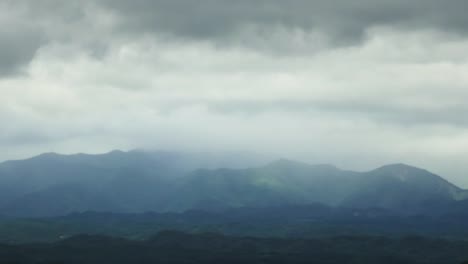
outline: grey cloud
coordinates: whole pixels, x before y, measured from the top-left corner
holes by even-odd
[[[138,37],[155,34],[178,38],[182,40],[197,40],[210,41],[223,46],[240,45],[268,51],[287,54],[294,52],[302,53],[324,48],[345,46],[359,44],[366,36],[367,30],[375,26],[389,26],[402,29],[423,28],[436,29],[459,34],[468,34],[468,18],[463,11],[468,9],[468,2],[463,0],[440,1],[436,0],[354,0],[289,0],[198,0],[93,0],[73,1],[45,0],[41,1],[29,0],[9,1],[5,0],[9,5],[27,12],[22,22],[32,24],[40,22],[48,39],[63,41],[77,41],[75,33],[82,36],[82,48],[99,57],[105,53],[108,46],[123,36]],[[96,32],[92,25],[92,20],[99,21],[104,14],[95,10],[116,16],[117,24],[109,28],[109,32]],[[14,60],[23,65],[30,57],[35,48],[17,52],[18,59],[8,57],[9,51],[3,51],[2,57],[5,61]],[[300,40],[293,40],[295,30],[304,33],[297,36]],[[292,34],[274,33],[279,28]],[[309,33],[317,33],[316,38],[308,36]],[[4,74],[8,71],[2,68]]]
[[[29,145],[50,143],[55,140],[58,140],[55,138],[53,138],[46,135],[41,132],[36,131],[32,132],[34,128],[30,128],[29,132],[9,134],[7,135],[1,135],[0,140],[0,144],[4,146],[10,146],[14,147],[23,146],[29,146]]]
[[[442,1],[436,0],[402,0],[390,1],[360,0],[356,1],[342,0],[331,1],[323,0],[258,0],[254,1],[246,0],[203,0],[199,1],[187,0],[97,0],[103,5],[118,13],[122,19],[121,28],[131,32],[163,32],[187,38],[214,39],[229,39],[242,27],[248,25],[257,25],[266,29],[278,26],[323,32],[331,37],[335,44],[350,44],[362,39],[366,30],[372,26],[387,25],[404,28],[413,27],[423,27],[436,28],[465,34],[468,30],[468,18],[464,12],[468,7],[468,2],[461,0]]]
[[[31,61],[42,44],[43,40],[39,34],[29,31],[19,31],[17,32],[0,32],[0,77],[3,76],[20,73],[22,68]]]
[[[373,159],[380,164],[404,158],[408,162],[432,158],[441,164],[455,157],[465,171],[468,121],[464,117],[468,109],[463,103],[466,96],[466,48],[468,44],[468,0],[385,0],[90,0],[74,1],[52,0],[0,0],[0,78],[21,71],[31,60],[35,60],[28,77],[0,80],[0,105],[13,104],[10,111],[0,108],[0,119],[5,127],[0,132],[0,147],[9,149],[1,159],[17,153],[33,154],[51,150],[77,152],[154,145],[167,147],[203,149],[213,145],[220,148],[245,148],[257,151],[277,151],[285,155],[321,149],[317,155],[325,162],[345,161],[351,164]],[[348,49],[322,51],[318,56],[300,53],[301,57],[289,56],[298,51],[308,51],[315,39],[301,40],[302,34],[316,33],[326,39],[323,48],[362,44]],[[15,11],[8,10],[11,20],[3,19],[3,3],[8,3]],[[269,49],[285,57],[280,57],[261,52]],[[368,36],[366,32],[376,26],[391,27],[373,30]],[[294,45],[294,32],[298,32],[298,44]],[[460,181],[466,178],[463,173],[457,174]],[[238,49],[222,49],[227,46],[242,47]],[[438,144],[428,144],[437,136]],[[342,158],[340,152],[351,155]],[[420,162],[432,166],[433,162]]]
[[[52,25],[59,25],[64,23],[60,22],[69,15],[59,13],[54,9],[56,1],[45,0],[41,1],[20,0],[16,1],[8,0],[0,0],[0,78],[25,72],[24,69],[34,58],[38,50],[44,45],[50,41],[50,36],[54,28],[44,28],[44,19],[52,18]]]
[[[462,128],[468,128],[468,121],[463,114],[468,112],[468,107],[464,105],[447,106],[440,109],[436,109],[426,108],[415,105],[411,107],[398,105],[393,103],[356,101],[328,101],[306,100],[288,100],[264,101],[230,100],[219,102],[213,101],[209,102],[197,101],[191,101],[179,102],[179,104],[168,104],[162,107],[163,113],[170,113],[179,109],[193,105],[199,105],[206,106],[210,111],[223,114],[245,114],[249,116],[266,113],[273,111],[296,113],[304,113],[313,112],[325,115],[330,114],[344,117],[351,116],[368,119],[374,122],[379,122],[388,123],[401,126],[412,126],[442,124]]]
[[[81,38],[83,43],[77,43],[77,47],[81,45],[93,55],[99,55],[103,53],[102,40],[94,37],[89,37],[93,29],[83,23],[86,17],[86,10],[92,8],[92,0],[75,1],[45,0],[38,1],[34,0],[19,0],[15,1],[7,0],[0,0],[0,24],[2,27],[0,30],[0,78],[5,77],[23,72],[23,68],[27,66],[34,58],[38,50],[42,47],[52,43],[74,43]]]

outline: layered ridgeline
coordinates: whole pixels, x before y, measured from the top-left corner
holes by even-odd
[[[29,217],[66,215],[73,212],[96,211],[131,213],[151,211],[161,212],[182,211],[193,209],[214,210],[243,207],[264,207],[321,203],[331,206],[354,208],[381,208],[403,213],[431,213],[443,208],[465,208],[468,192],[427,171],[402,164],[385,166],[369,172],[355,172],[342,170],[330,165],[312,165],[286,160],[279,160],[260,167],[265,160],[254,155],[234,154],[220,155],[133,151],[128,152],[114,151],[106,154],[96,155],[78,154],[72,155],[44,154],[27,160],[10,161],[0,164],[0,215]],[[246,169],[242,167],[254,167]]]

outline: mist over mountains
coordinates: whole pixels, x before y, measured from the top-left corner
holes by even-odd
[[[115,151],[98,155],[78,154],[74,155],[44,154],[26,160],[8,161],[0,164],[0,215],[12,217],[49,217],[89,211],[123,213],[162,212],[181,212],[189,210],[219,211],[236,208],[259,208],[306,205],[319,203],[327,206],[362,209],[377,208],[410,215],[439,213],[448,208],[466,208],[468,192],[428,171],[402,164],[387,165],[368,172],[356,172],[339,169],[331,165],[313,165],[284,159],[273,161],[252,154],[238,153],[232,154],[184,153],[134,151]]]

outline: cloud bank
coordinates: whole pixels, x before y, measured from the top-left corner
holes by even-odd
[[[334,163],[345,168],[365,170],[385,163],[404,162],[427,168],[467,187],[468,124],[466,120],[468,91],[468,19],[464,12],[468,7],[468,2],[459,0],[370,1],[240,0],[170,0],[88,0],[71,2],[54,0],[0,0],[0,123],[1,159],[19,158],[47,151],[67,152],[99,152],[117,148],[127,149],[138,148],[207,151],[230,150],[247,150],[300,159],[313,163]]]

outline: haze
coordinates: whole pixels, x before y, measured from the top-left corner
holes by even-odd
[[[468,93],[468,2],[463,0],[438,1],[434,0],[389,1],[261,0],[254,1],[200,0],[85,0],[81,1],[37,0],[0,0],[0,160],[17,159],[51,151],[63,153],[96,153],[116,149],[128,150],[138,148],[183,151],[247,151],[302,160],[311,163],[331,163],[347,169],[365,170],[389,163],[403,162],[431,170],[464,187],[468,187],[468,151],[468,122],[466,118]]]

